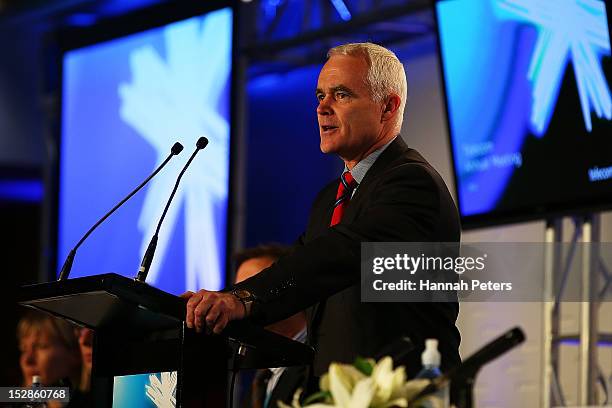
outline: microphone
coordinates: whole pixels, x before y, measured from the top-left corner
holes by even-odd
[[[519,327],[515,327],[487,344],[467,359],[460,365],[450,370],[446,376],[452,380],[458,380],[466,378],[476,374],[482,367],[500,356],[524,341],[525,337],[524,333]]]
[[[178,188],[181,178],[195,157],[198,152],[206,147],[208,143],[208,138],[201,136],[196,143],[196,148],[179,174],[179,175],[159,221],[155,232],[146,250],[137,275],[133,280],[144,283],[148,274],[154,255],[156,248],[158,239],[158,235],[162,224],[171,203]]]
[[[81,245],[95,229],[143,187],[165,167],[172,157],[179,154],[183,150],[183,146],[178,141],[171,147],[171,152],[165,160],[156,168],[154,172],[150,175],[139,185],[92,226],[71,250],[62,267],[59,278],[60,281],[68,279],[77,250]]]

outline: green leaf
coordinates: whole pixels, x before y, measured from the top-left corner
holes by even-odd
[[[355,368],[356,368],[365,375],[367,376],[371,376],[373,369],[373,365],[366,359],[358,356],[353,364]]]
[[[311,404],[311,403],[324,400],[327,398],[332,396],[331,392],[327,391],[320,391],[311,395],[304,400],[302,404],[305,405]]]

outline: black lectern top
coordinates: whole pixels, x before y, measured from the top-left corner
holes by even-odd
[[[50,313],[59,317],[96,330],[111,330],[116,333],[121,332],[155,332],[180,329],[184,321],[186,309],[186,300],[146,284],[112,273],[24,286],[20,290],[18,300],[20,304]],[[252,351],[251,355],[259,358],[244,360],[247,366],[271,367],[286,365],[310,364],[315,351],[310,347],[265,330],[246,321],[230,322],[221,336],[238,343],[243,344]]]

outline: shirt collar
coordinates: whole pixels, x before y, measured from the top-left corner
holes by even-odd
[[[357,163],[350,172],[355,181],[360,184],[364,178],[367,172],[372,166],[377,159],[391,143],[395,140],[396,136],[390,141],[386,144],[382,146]],[[343,172],[349,171],[345,164]]]

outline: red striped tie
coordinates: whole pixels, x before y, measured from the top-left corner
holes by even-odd
[[[358,183],[355,181],[350,172],[347,171],[342,174],[338,188],[336,198],[334,205],[334,209],[330,225],[331,226],[337,225],[341,220],[343,216],[345,209],[350,201],[353,191],[357,187]]]

